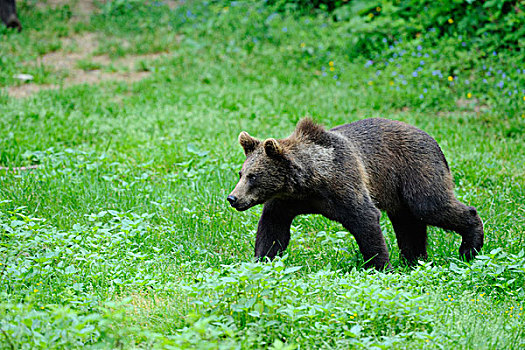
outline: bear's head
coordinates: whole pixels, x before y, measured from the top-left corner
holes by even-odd
[[[239,174],[240,178],[239,181],[227,199],[233,207],[239,211],[244,211],[258,204],[262,204],[267,201],[273,198],[285,196],[293,190],[293,167],[292,162],[282,142],[272,138],[261,141],[252,137],[246,132],[242,131],[239,136],[239,142],[243,148],[246,156],[246,159]]]

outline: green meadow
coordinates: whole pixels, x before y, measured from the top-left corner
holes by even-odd
[[[397,34],[370,25],[389,12],[390,6],[352,12],[351,4],[332,12],[325,10],[298,11],[283,5],[285,1],[123,1],[94,2],[88,12],[78,16],[78,1],[43,4],[28,0],[16,3],[24,30],[20,34],[0,26],[0,349],[74,349],[79,348],[168,349],[354,349],[525,349],[525,72],[523,46],[490,48],[478,38],[432,28]],[[254,263],[253,251],[260,206],[239,214],[225,200],[237,182],[244,155],[236,137],[243,129],[259,139],[287,137],[301,118],[308,116],[329,128],[372,116],[404,121],[425,130],[438,141],[451,167],[458,199],[477,208],[485,228],[485,244],[479,256],[468,264],[458,258],[460,237],[453,232],[429,227],[429,259],[407,268],[400,259],[394,232],[385,214],[381,221],[394,269],[390,274],[366,269],[353,236],[340,225],[315,214],[299,217],[293,222],[291,243],[285,255],[272,262]],[[33,76],[27,82],[17,77],[21,73]],[[460,25],[445,19],[443,25]]]

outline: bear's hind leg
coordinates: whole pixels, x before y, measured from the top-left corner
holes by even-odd
[[[406,261],[407,263],[412,265],[416,263],[418,259],[426,260],[427,256],[427,238],[426,223],[412,215],[408,210],[403,210],[396,212],[388,212],[388,215],[392,223],[396,236],[401,255]]]
[[[459,251],[461,257],[468,261],[475,257],[480,251],[483,245],[484,236],[483,227],[483,223],[474,207],[468,207],[454,198],[441,208],[437,208],[431,212],[424,213],[423,219],[427,224],[456,232],[462,236],[462,242]]]

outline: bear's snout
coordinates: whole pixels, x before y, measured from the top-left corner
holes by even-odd
[[[231,206],[232,207],[238,211],[244,211],[252,207],[254,205],[252,204],[251,204],[245,200],[247,198],[241,199],[240,199],[236,196],[232,194],[230,194],[227,198],[227,199]]]
[[[227,199],[229,202],[231,206],[235,208],[237,203],[237,197],[233,195],[229,195],[227,198]]]

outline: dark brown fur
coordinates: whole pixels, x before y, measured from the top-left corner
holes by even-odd
[[[239,136],[239,142],[243,147],[247,158],[242,167],[239,182],[228,198],[232,206],[241,211],[258,204],[265,204],[258,226],[255,248],[255,256],[272,258],[287,248],[290,237],[290,227],[294,218],[301,214],[316,213],[339,222],[353,234],[367,264],[380,269],[390,266],[387,248],[379,224],[380,210],[385,210],[392,221],[402,256],[411,263],[427,257],[427,224],[455,231],[462,236],[460,255],[470,261],[483,246],[483,225],[474,207],[467,207],[456,199],[453,193],[453,182],[448,165],[441,150],[435,140],[423,131],[401,122],[375,118],[363,120],[326,130],[309,119],[300,121],[292,135],[282,140],[268,139],[262,142],[243,132]]]

